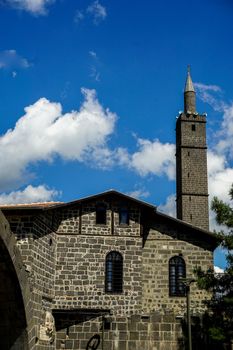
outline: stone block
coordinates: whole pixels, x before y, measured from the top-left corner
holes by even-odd
[[[130,332],[130,336],[129,339],[132,340],[139,340],[139,332]]]
[[[166,323],[162,323],[160,326],[160,330],[163,331],[171,331],[171,324]]]
[[[128,341],[128,350],[133,350],[137,349],[137,341]]]

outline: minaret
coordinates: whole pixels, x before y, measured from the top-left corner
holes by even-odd
[[[176,125],[176,173],[177,177],[176,181],[177,187],[177,218],[185,221],[195,226],[208,230],[209,228],[208,192],[207,167],[206,125],[206,115],[200,115],[196,110],[196,95],[190,73],[190,68],[188,68],[187,76],[184,93],[184,112],[180,113]]]

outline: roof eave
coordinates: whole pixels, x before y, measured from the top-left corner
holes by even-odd
[[[150,208],[154,210],[158,210],[156,206],[146,202],[133,197],[127,195],[118,191],[114,190],[109,190],[104,192],[103,192],[93,195],[81,198],[77,200],[72,201],[65,203],[57,204],[53,206],[46,208],[44,209],[52,209],[61,208],[74,205],[76,204],[80,204],[83,202],[84,202],[97,199],[104,196],[113,195],[119,196],[127,200],[129,200],[136,203],[141,206],[144,207]]]
[[[156,211],[156,215],[164,218],[167,220],[173,221],[175,223],[196,231],[201,234],[203,234],[208,237],[213,241],[215,248],[218,246],[217,239],[214,233],[210,231],[193,225],[189,223],[179,219],[175,218],[164,213],[162,213],[158,211]]]

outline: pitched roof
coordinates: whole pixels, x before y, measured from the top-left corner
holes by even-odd
[[[36,203],[14,204],[0,204],[0,209],[4,210],[11,209],[9,210],[20,209],[45,209],[43,210],[54,208],[52,209],[70,206],[93,200],[101,200],[102,197],[107,197],[105,196],[114,197],[120,197],[124,200],[134,202],[139,205],[145,207],[151,208],[156,210],[156,206],[153,205],[144,201],[140,200],[112,189],[97,194],[81,198],[80,199],[68,202],[40,202]]]
[[[196,231],[200,235],[204,235],[205,238],[211,240],[212,244],[217,246],[215,235],[211,232],[195,226],[182,220],[180,220],[158,211],[156,206],[141,200],[132,197],[112,189],[107,191],[106,191],[93,195],[81,198],[77,200],[71,201],[66,203],[64,202],[44,202],[36,203],[14,204],[10,204],[0,205],[0,209],[4,212],[7,211],[28,210],[32,210],[43,211],[64,208],[71,206],[77,205],[94,200],[100,200],[107,197],[111,198],[120,198],[124,201],[129,201],[138,205],[151,215],[151,213],[154,218],[154,214],[159,219],[168,221],[176,225],[181,226],[185,229],[192,231]]]
[[[62,203],[64,202],[36,202],[34,203],[29,203],[5,204],[0,204],[0,209],[4,210],[7,209],[43,209],[52,207],[55,205],[57,205]]]

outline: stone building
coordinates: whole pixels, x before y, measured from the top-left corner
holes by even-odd
[[[213,265],[213,251],[216,246],[216,240],[208,230],[208,200],[206,155],[205,116],[197,114],[195,106],[195,93],[189,72],[185,89],[185,108],[177,120],[177,219],[159,212],[155,206],[112,190],[68,203],[44,203],[9,205],[1,206],[2,213],[0,219],[0,275],[1,279],[0,294],[0,349],[35,350],[69,349],[82,350],[92,349],[117,350],[170,350],[185,349],[185,336],[182,328],[186,315],[186,290],[180,278],[194,277],[194,269],[199,266],[206,270]],[[210,296],[204,291],[199,290],[194,282],[191,289],[191,306],[193,322],[198,321],[203,311],[203,300]]]

